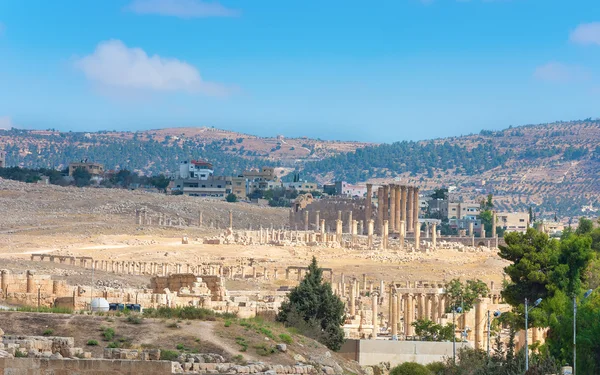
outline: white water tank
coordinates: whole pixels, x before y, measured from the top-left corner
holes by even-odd
[[[103,298],[94,298],[91,302],[91,310],[94,312],[104,312],[109,311],[109,304],[107,300]]]

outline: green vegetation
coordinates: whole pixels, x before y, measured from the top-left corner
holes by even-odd
[[[238,199],[236,195],[232,193],[231,193],[226,196],[226,201],[232,203],[234,203],[238,201]]]
[[[24,306],[19,307],[15,308],[17,309],[13,309],[13,311],[24,312],[34,312],[47,313],[68,314],[72,314],[73,310],[67,308],[57,307],[46,307],[42,306],[38,307]]]
[[[118,348],[121,346],[118,343],[114,342],[110,342],[107,346],[107,348]]]
[[[459,307],[460,307],[466,312],[472,309],[475,303],[480,297],[487,296],[489,290],[486,284],[480,280],[467,280],[466,283],[462,283],[459,279],[453,279],[448,284],[446,288],[447,297],[449,301],[447,305],[447,313]]]
[[[52,336],[54,334],[54,330],[49,328],[49,329],[44,330],[42,334],[44,336]]]
[[[14,357],[17,358],[27,358],[28,356],[29,355],[25,352],[23,352],[18,349],[15,352]]]
[[[245,352],[248,348],[248,344],[245,338],[243,337],[236,337],[236,339],[235,340],[238,345],[240,345],[240,351]]]
[[[160,360],[171,361],[176,361],[179,356],[179,354],[177,351],[161,349]]]
[[[190,306],[182,307],[170,308],[171,307],[148,308],[144,309],[143,316],[149,318],[176,319],[193,320],[214,321],[217,317],[228,318],[235,318],[237,315],[230,313],[217,313],[212,310]]]
[[[291,336],[287,334],[283,333],[279,335],[279,338],[283,343],[288,344],[292,344],[293,342],[293,340]]]
[[[93,339],[91,339],[87,341],[86,345],[91,346],[96,346],[98,345],[98,341]]]
[[[434,375],[428,368],[422,365],[412,362],[406,362],[402,364],[395,367],[390,370],[390,375]]]
[[[114,329],[109,327],[101,327],[102,335],[103,336],[105,341],[109,341],[113,340],[115,333]]]
[[[129,315],[126,319],[127,322],[133,324],[141,324],[143,319],[141,316],[137,315]]]
[[[226,320],[224,324],[224,327],[230,327],[232,323],[232,321],[230,320]]]
[[[256,345],[254,348],[256,349],[256,353],[261,356],[268,356],[277,352],[276,348],[272,346],[262,343],[263,344]]]
[[[316,259],[314,256],[305,277],[298,286],[291,290],[286,301],[282,305],[277,320],[288,326],[296,327],[301,333],[322,343],[332,350],[339,350],[345,339],[341,328],[345,315],[343,302],[332,291],[330,284],[322,281],[322,269],[318,267]]]
[[[452,323],[448,323],[444,326],[437,324],[430,320],[421,318],[413,322],[412,325],[415,329],[415,335],[418,336],[421,341],[452,341],[453,337],[453,327]]]

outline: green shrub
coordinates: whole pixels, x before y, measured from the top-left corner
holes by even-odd
[[[127,319],[125,320],[129,323],[134,324],[140,324],[142,323],[142,319],[140,316],[136,315],[128,315]]]
[[[32,312],[51,313],[68,314],[72,314],[73,310],[68,308],[58,307],[49,307],[39,306],[41,307],[21,306],[23,307],[18,307],[13,311],[24,312]]]
[[[177,360],[178,356],[179,358],[179,354],[177,351],[169,350],[161,350],[160,359],[160,360],[173,361]]]
[[[87,342],[88,347],[89,346],[96,346],[98,345],[98,341],[93,339],[89,340]]]
[[[185,349],[185,346],[182,344],[177,344],[176,347],[177,350],[181,350],[180,351]]]
[[[237,364],[240,365],[246,365],[247,363],[247,362],[242,355],[237,355],[233,357],[232,356],[232,361]]]
[[[266,344],[260,344],[253,347],[256,349],[256,353],[259,355],[263,356],[267,356],[276,352],[276,348],[271,346],[267,346]]]
[[[286,344],[292,344],[293,342],[293,340],[291,336],[283,333],[279,335],[279,339]]]
[[[247,343],[245,338],[241,337],[236,337],[236,343],[241,346],[240,351],[244,352],[246,351],[248,347],[248,343]]]
[[[108,327],[106,328],[102,328],[102,334],[104,338],[105,341],[110,341],[114,338],[115,332],[113,328]]]
[[[118,348],[121,346],[118,343],[114,342],[110,342],[107,346],[107,348]]]
[[[429,369],[422,365],[417,363],[411,362],[406,362],[391,369],[390,375],[434,375]]]
[[[224,324],[225,327],[230,327],[232,323],[230,320],[226,320]]]
[[[272,332],[272,331],[264,327],[260,327],[259,330],[260,333],[265,335],[267,337],[273,340],[277,339],[276,338]]]
[[[43,331],[42,335],[45,336],[52,336],[54,332],[54,330],[52,329],[47,329]]]
[[[14,357],[17,358],[24,358],[28,357],[28,354],[25,352],[21,352],[21,351],[17,349],[15,352],[15,353]]]

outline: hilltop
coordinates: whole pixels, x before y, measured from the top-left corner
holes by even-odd
[[[212,128],[174,128],[133,132],[102,131],[89,133],[28,130],[0,130],[0,148],[8,152],[7,165],[64,168],[70,161],[87,158],[104,164],[107,169],[125,168],[149,175],[159,173],[174,174],[179,160],[202,158],[213,161],[217,174],[237,174],[247,169],[268,166],[280,167],[279,174],[283,176],[295,170],[300,171],[304,178],[316,180],[321,183],[342,179],[352,183],[368,181],[377,182],[396,180],[419,184],[426,190],[444,186],[458,186],[464,199],[475,199],[492,192],[499,210],[525,210],[531,206],[548,215],[580,215],[583,206],[598,207],[600,192],[600,121],[586,120],[514,127],[498,131],[483,130],[478,134],[413,142],[406,141],[380,145],[356,142],[325,141],[307,138],[261,137]]]

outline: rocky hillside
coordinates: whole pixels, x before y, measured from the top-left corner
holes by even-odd
[[[304,178],[313,178],[322,183],[337,180],[345,180],[350,182],[399,180],[421,184],[425,189],[456,185],[465,199],[476,199],[484,194],[494,193],[499,210],[526,210],[531,205],[543,214],[564,216],[581,214],[586,207],[594,209],[600,205],[600,120],[587,120],[523,126],[497,131],[482,131],[478,134],[458,137],[377,145],[354,142],[333,142],[303,138],[287,139],[281,136],[264,138],[211,128],[176,128],[135,132],[64,133],[54,131],[0,130],[0,148],[8,152],[7,165],[63,168],[71,161],[87,158],[105,164],[107,169],[125,168],[146,174],[175,173],[179,159],[204,158],[214,163],[217,174],[234,174],[250,168],[263,166],[279,166],[282,177],[294,170],[301,171]]]

